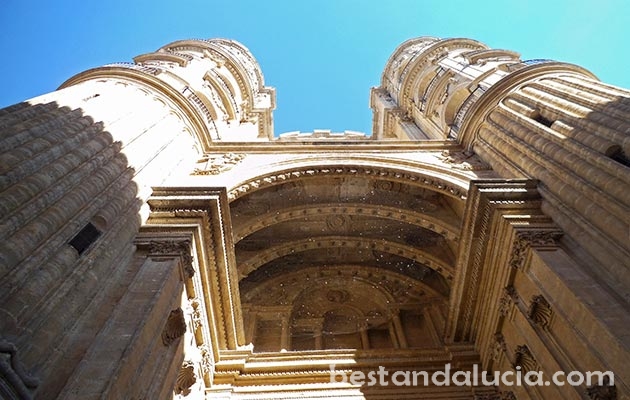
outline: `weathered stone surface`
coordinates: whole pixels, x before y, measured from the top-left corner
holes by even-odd
[[[408,398],[495,399],[626,398],[630,396],[629,219],[630,92],[599,83],[581,67],[547,61],[523,62],[514,51],[494,50],[470,39],[415,38],[401,45],[387,62],[380,87],[371,90],[374,130],[371,136],[356,132],[292,132],[274,138],[272,117],[276,97],[250,52],[240,43],[223,39],[178,41],[136,58],[134,64],[113,64],[80,73],[53,92],[0,111],[0,398],[253,398]],[[376,370],[441,371],[448,362],[460,370],[543,371],[547,378],[557,371],[613,371],[616,384],[529,387],[384,386],[376,387],[331,384],[330,365],[345,373]]]

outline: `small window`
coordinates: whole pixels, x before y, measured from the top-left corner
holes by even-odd
[[[620,147],[619,150],[613,153],[610,157],[613,160],[627,167],[630,167],[630,158]]]
[[[532,117],[535,121],[545,126],[550,127],[553,125],[554,121],[548,119],[538,113],[535,113]]]
[[[81,255],[84,251],[88,249],[91,244],[95,242],[97,238],[101,235],[101,231],[99,231],[90,221],[68,244],[71,246]]]

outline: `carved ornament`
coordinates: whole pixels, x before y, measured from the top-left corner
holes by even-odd
[[[563,234],[563,232],[558,230],[549,230],[539,231],[526,231],[517,233],[517,236],[514,242],[509,263],[510,266],[517,269],[523,267],[526,259],[528,249],[531,247],[557,247],[557,241]]]
[[[192,278],[194,274],[193,258],[190,253],[191,249],[191,240],[184,240],[180,241],[151,241],[149,244],[149,256],[160,256],[181,257],[183,270],[187,278]]]
[[[191,175],[218,175],[231,169],[245,158],[245,154],[227,153],[226,154],[211,156],[205,156],[197,162],[200,164],[205,162],[205,166],[201,168],[195,168]]]
[[[552,312],[550,304],[547,301],[542,295],[538,295],[533,297],[528,312],[528,317],[535,323],[539,325],[544,328],[548,327],[550,323],[552,315]]]
[[[19,360],[17,347],[13,344],[4,340],[0,339],[0,355],[8,355],[8,362],[0,362],[0,374],[6,379],[13,383],[14,382],[19,384],[19,387],[13,387],[25,398],[30,398],[29,389],[34,389],[39,385],[40,381],[36,378],[32,376],[25,370],[23,365]]]
[[[503,294],[499,301],[499,312],[500,316],[505,317],[509,314],[512,304],[514,304],[516,300],[516,292],[514,287],[510,285],[504,288]]]
[[[171,311],[166,323],[163,329],[161,337],[162,337],[162,341],[165,346],[170,346],[175,340],[184,335],[186,331],[186,325],[183,311],[180,307],[176,309]]]
[[[537,370],[537,363],[527,345],[520,345],[516,347],[515,355],[514,368],[521,367],[523,373]]]
[[[492,167],[483,161],[474,153],[466,151],[459,151],[445,150],[437,157],[443,162],[449,165],[451,168],[466,171],[473,171],[490,170]]]
[[[178,395],[187,396],[191,392],[190,388],[195,384],[196,380],[194,369],[194,363],[190,361],[184,361],[180,370],[177,377],[174,392]]]
[[[618,400],[617,392],[616,388],[614,384],[611,385],[610,380],[608,376],[604,376],[603,379],[602,385],[596,385],[589,387],[586,391],[589,398],[593,400]]]
[[[464,189],[460,188],[438,178],[428,177],[423,177],[416,174],[372,167],[329,166],[331,167],[314,167],[299,169],[267,176],[262,178],[255,179],[233,189],[228,194],[229,200],[234,200],[251,191],[274,185],[288,182],[292,180],[325,175],[362,175],[373,176],[378,179],[392,179],[398,181],[404,181],[424,186],[428,186],[433,190],[440,192],[447,195],[465,199],[467,193]]]
[[[491,351],[492,359],[496,361],[500,359],[503,354],[507,352],[507,349],[503,334],[499,333],[495,333],[495,341],[491,345]]]

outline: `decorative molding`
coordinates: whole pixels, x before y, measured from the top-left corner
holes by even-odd
[[[545,247],[550,248],[557,247],[557,241],[563,234],[563,232],[559,230],[555,229],[553,230],[544,230],[522,231],[517,233],[513,245],[509,263],[511,267],[518,269],[523,267],[526,259],[527,253],[530,247],[541,248]]]
[[[195,384],[196,380],[194,364],[192,361],[185,360],[183,363],[177,376],[174,392],[177,395],[187,396],[191,392],[190,388]]]
[[[479,238],[476,243],[471,243],[471,246],[474,246],[472,258],[473,263],[469,271],[470,281],[468,290],[472,293],[475,293],[478,289],[478,283],[480,276],[483,262],[482,257],[488,233],[488,227],[490,223],[490,211],[487,207],[483,207],[479,225]],[[463,308],[463,325],[468,329],[470,329],[472,324],[474,309],[476,302],[476,293],[467,297],[465,304],[462,304]]]
[[[183,311],[180,307],[176,309],[171,311],[168,318],[161,335],[163,344],[166,346],[170,346],[175,340],[184,335],[186,331],[186,325]]]
[[[40,383],[39,379],[32,376],[26,371],[18,356],[18,349],[14,344],[0,338],[0,355],[8,355],[8,357],[0,357],[0,375],[3,379],[0,380],[0,382],[4,381],[4,385],[8,384],[14,390],[24,399],[29,399],[33,397],[29,390],[36,388]]]
[[[162,256],[181,257],[183,270],[187,278],[191,279],[194,275],[193,257],[191,255],[191,240],[185,240],[177,241],[169,240],[164,241],[153,241],[149,242],[149,256]]]
[[[517,295],[514,286],[511,285],[504,288],[503,293],[499,301],[499,312],[500,316],[505,317],[508,315],[512,305],[516,303],[517,299]]]
[[[602,380],[603,381],[601,385],[595,385],[587,388],[586,392],[589,398],[593,400],[616,400],[618,399],[616,387],[613,383],[612,385],[608,376],[604,376]]]
[[[491,349],[492,359],[498,362],[503,354],[507,353],[507,348],[504,337],[502,333],[499,332],[494,335],[495,341],[491,345]]]
[[[444,150],[441,154],[437,156],[441,161],[447,164],[454,169],[469,171],[474,171],[489,170],[491,169],[490,165],[481,160],[477,155],[472,152],[466,151],[462,151]]]
[[[326,295],[327,300],[334,303],[344,303],[350,298],[350,294],[345,290],[341,289],[332,289],[334,290],[329,290],[327,294]]]
[[[197,162],[206,164],[203,168],[195,168],[191,175],[218,175],[231,169],[242,161],[246,156],[245,154],[231,153],[227,153],[219,155],[206,155]]]
[[[228,196],[230,201],[234,200],[252,191],[265,187],[288,182],[296,179],[300,179],[325,175],[362,175],[373,176],[379,179],[390,179],[396,181],[402,181],[422,186],[428,187],[432,190],[461,199],[465,199],[467,195],[466,190],[439,178],[422,176],[418,174],[394,170],[385,168],[369,167],[343,166],[330,166],[328,167],[306,167],[274,174],[252,180],[237,187],[229,191]]]
[[[194,332],[195,331],[203,326],[203,322],[201,306],[199,299],[195,298],[190,300],[191,311],[190,315],[192,320]]]
[[[199,347],[201,354],[202,359],[201,362],[201,367],[204,374],[210,376],[214,373],[214,359],[212,355],[212,351],[209,346],[204,345]]]
[[[240,202],[247,202],[250,197],[244,197],[234,209],[242,216],[260,216],[256,219],[252,219],[251,223],[247,224],[234,232],[236,238],[240,240],[263,228],[282,222],[309,216],[340,216],[346,219],[353,214],[368,214],[375,217],[400,221],[424,228],[441,235],[447,240],[459,241],[459,230],[453,225],[449,225],[435,216],[430,215],[439,209],[438,205],[427,200],[417,198],[409,201],[409,209],[387,206],[356,203],[348,203],[339,207],[335,206],[323,208],[319,205],[295,207],[275,210],[269,214],[270,207],[257,209],[252,209],[249,205],[245,206]],[[328,223],[327,218],[327,226],[332,229]],[[250,212],[245,210],[255,210]]]
[[[550,324],[552,316],[552,310],[550,305],[545,298],[541,295],[532,296],[532,300],[528,312],[528,317],[535,323],[539,325],[544,328],[548,328]]]

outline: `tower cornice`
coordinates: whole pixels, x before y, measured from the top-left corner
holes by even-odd
[[[208,123],[204,121],[208,117],[203,115],[203,111],[192,106],[191,102],[181,93],[169,84],[158,78],[146,72],[136,69],[132,69],[135,64],[129,64],[129,67],[119,66],[105,66],[92,69],[82,72],[65,81],[58,89],[63,89],[87,81],[101,79],[125,79],[145,85],[164,95],[176,105],[188,121],[201,147],[204,151],[208,151],[211,147],[212,141]]]
[[[472,104],[464,116],[459,131],[458,141],[467,149],[472,149],[478,129],[487,116],[502,99],[521,85],[537,78],[548,75],[564,73],[569,73],[576,74],[597,80],[599,79],[592,73],[584,68],[573,64],[553,61],[545,61],[540,63],[529,65],[513,72],[506,76],[490,87]]]

